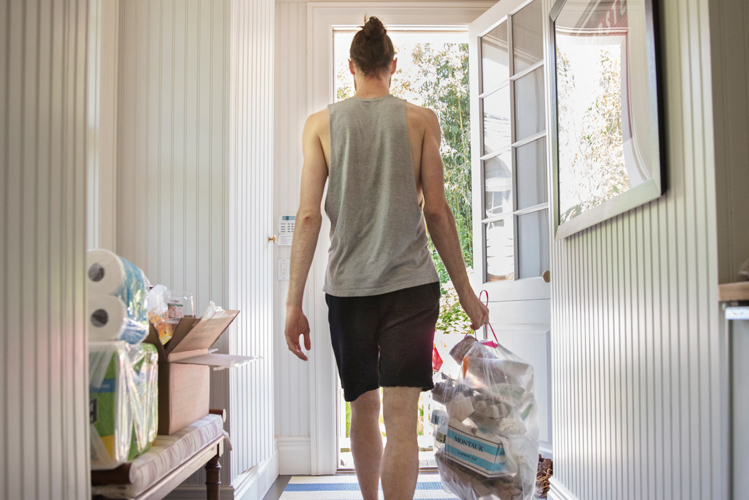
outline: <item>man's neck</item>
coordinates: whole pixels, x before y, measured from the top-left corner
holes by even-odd
[[[388,86],[389,76],[387,81],[380,78],[366,78],[356,83],[357,90],[354,97],[367,99],[385,96],[390,94],[389,84]]]

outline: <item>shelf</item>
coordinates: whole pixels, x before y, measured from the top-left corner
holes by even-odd
[[[724,284],[719,284],[719,301],[723,302],[736,301],[749,301],[749,281],[743,282]]]

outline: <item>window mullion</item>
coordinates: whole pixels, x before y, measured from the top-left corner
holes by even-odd
[[[511,170],[512,180],[512,208],[513,212],[510,216],[512,225],[513,237],[513,281],[517,281],[519,266],[518,251],[519,247],[518,242],[517,217],[514,213],[517,209],[517,173],[516,148],[511,145],[511,162],[512,166]],[[508,15],[507,21],[508,25],[508,58],[510,78],[510,139],[512,143],[515,143],[516,135],[515,95],[515,86],[512,78],[515,72],[513,29],[513,16]]]
[[[489,90],[484,90],[484,92],[478,96],[482,99],[490,96],[496,92],[500,91],[501,90],[506,86],[512,83],[509,79],[504,81],[499,85]]]
[[[547,201],[539,204],[528,207],[522,209],[518,209],[514,210],[513,215],[523,215],[535,212],[542,210],[547,209],[549,205]]]

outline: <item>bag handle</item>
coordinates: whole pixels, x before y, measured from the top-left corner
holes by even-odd
[[[481,290],[480,295],[479,293],[479,298],[481,301],[482,294],[486,294],[486,301],[484,305],[488,307],[489,299],[489,295],[487,290]],[[495,332],[491,324],[492,323],[487,322],[487,325],[491,331],[494,337],[497,344],[499,345],[499,342]]]

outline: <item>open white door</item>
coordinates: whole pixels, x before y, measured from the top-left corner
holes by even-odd
[[[550,313],[549,257],[550,241],[547,123],[544,24],[542,0],[502,0],[473,22],[469,27],[471,90],[472,166],[475,290],[488,290],[491,322],[502,344],[533,365],[539,410],[540,444],[543,453],[551,454]]]

